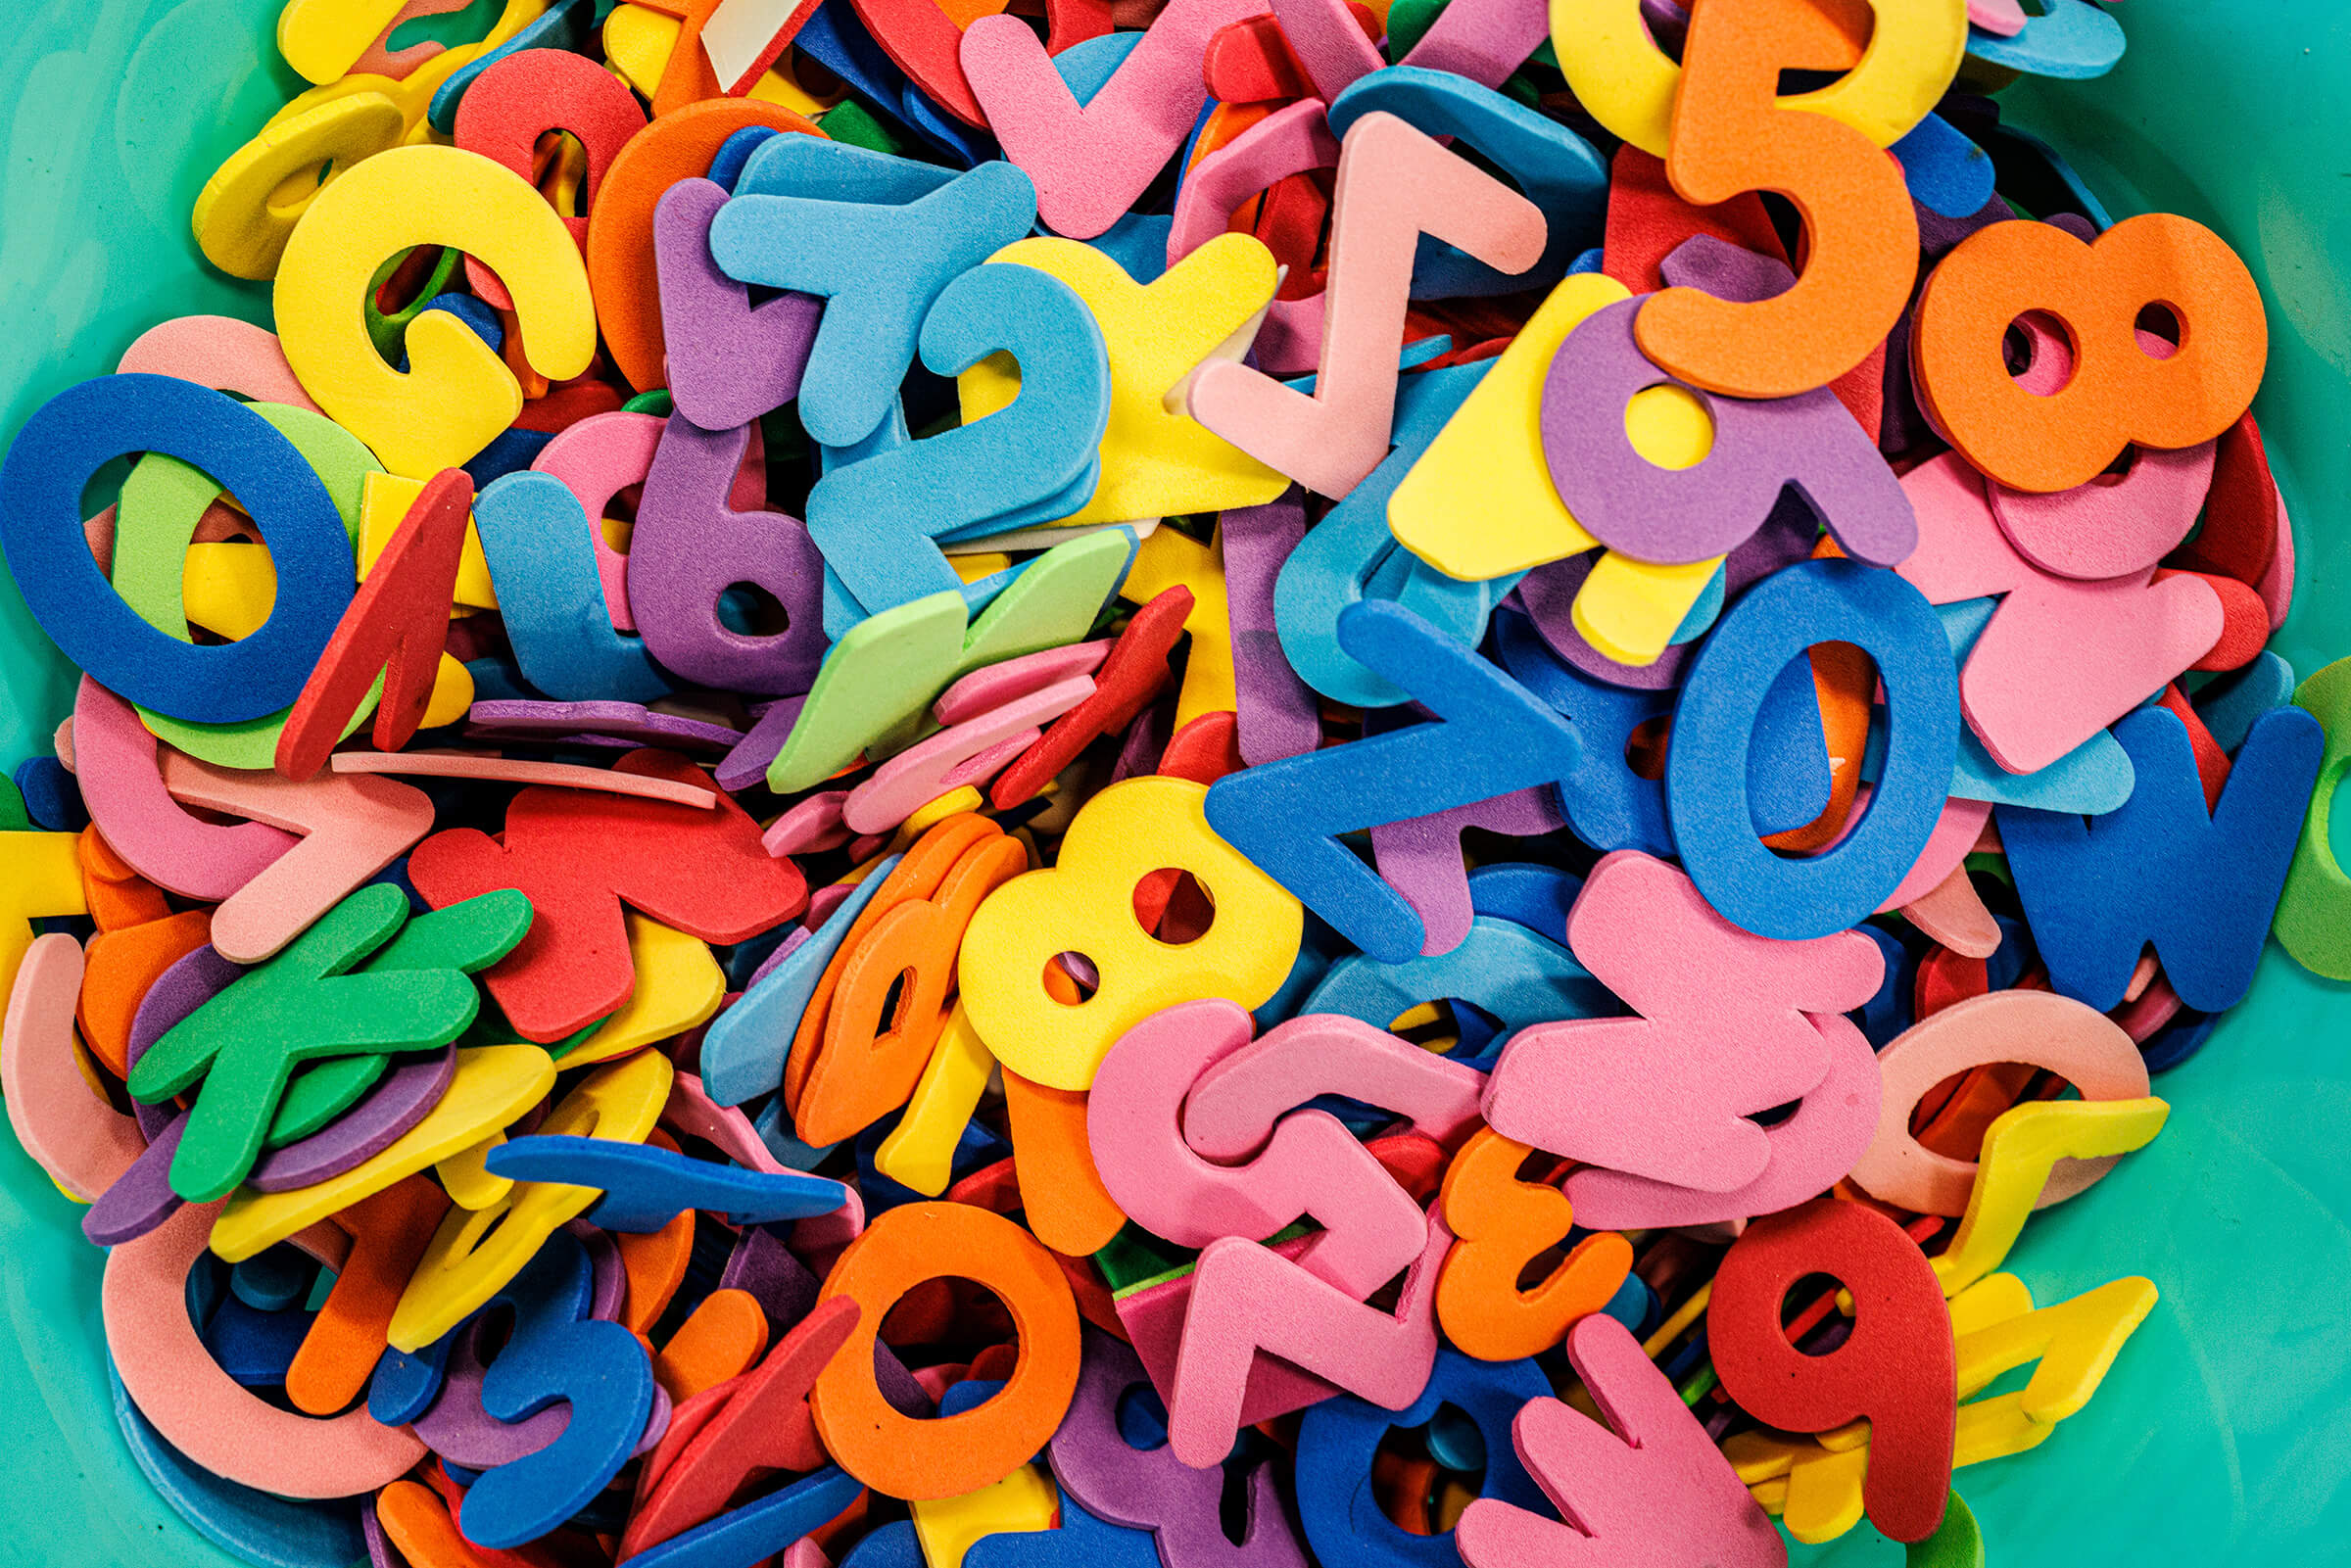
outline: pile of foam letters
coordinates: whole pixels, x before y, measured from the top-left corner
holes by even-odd
[[[27,422],[0,471],[0,546],[28,608],[83,675],[53,750],[18,769],[0,859],[6,1112],[105,1257],[102,1316],[120,1430],[156,1489],[214,1543],[271,1568],[1218,1568],[1766,1564],[1867,1520],[1927,1563],[1984,1560],[1951,1472],[2038,1446],[2084,1408],[2158,1293],[2140,1277],[2039,1305],[2001,1263],[2036,1209],[2080,1197],[2166,1120],[2150,1085],[2245,995],[2270,931],[2307,968],[2351,978],[2351,895],[2325,830],[2351,733],[2351,661],[2303,681],[2265,644],[2292,594],[2293,538],[2249,407],[2268,354],[2262,300],[2227,243],[2181,215],[2121,218],[1989,95],[2024,74],[2092,78],[2122,53],[2118,22],[2083,0],[509,0],[484,39],[389,45],[447,0],[290,0],[276,46],[312,86],[217,168],[193,214],[210,263],[269,285],[275,331],[218,315],[165,320]]]

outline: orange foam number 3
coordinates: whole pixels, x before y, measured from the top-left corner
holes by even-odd
[[[2177,214],[2149,214],[2126,219],[2087,244],[2052,225],[2021,220],[1995,224],[1969,237],[1934,269],[1921,296],[1913,341],[1913,369],[1932,417],[1973,466],[2011,489],[2046,493],[2073,489],[2098,475],[2131,442],[2159,449],[2183,449],[2218,437],[2245,411],[2264,374],[2269,337],[2257,287],[2237,255],[2209,228]],[[2062,321],[2075,359],[2059,390],[2039,397],[2010,376],[2003,357],[2003,335],[2018,316],[2042,310]],[[2178,324],[2179,349],[2163,358],[2147,352],[2135,328],[2145,307],[2169,309]]]
[[[1825,113],[1781,107],[1777,94],[1780,69],[1803,59],[1819,27],[1811,0],[1708,0],[1695,8],[1674,101],[1666,167],[1676,193],[1695,206],[1713,206],[1752,189],[1778,192],[1796,205],[1804,219],[1808,256],[1798,283],[1773,299],[1733,303],[1689,287],[1665,289],[1642,309],[1635,331],[1643,352],[1673,374],[1714,392],[1748,398],[1780,398],[1822,387],[1860,362],[1886,337],[1908,304],[1919,253],[1916,220],[1900,168],[1867,134]],[[1877,27],[1891,35],[1904,24],[1895,8],[1880,7]],[[1890,37],[1873,40],[1871,51],[1900,46]],[[1929,50],[1919,60],[1920,70],[1938,69]]]
[[[1582,1238],[1541,1282],[1523,1291],[1517,1283],[1527,1264],[1568,1236],[1573,1223],[1573,1207],[1555,1185],[1519,1180],[1517,1173],[1532,1147],[1503,1137],[1488,1127],[1475,1133],[1447,1169],[1442,1192],[1444,1218],[1459,1239],[1444,1262],[1435,1303],[1442,1327],[1462,1351],[1483,1360],[1507,1360],[1534,1354],[1560,1343],[1573,1322],[1605,1307],[1624,1281],[1632,1264],[1632,1250],[1624,1235],[1604,1230]]]

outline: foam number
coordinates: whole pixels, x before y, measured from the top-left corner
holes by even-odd
[[[1096,1166],[1118,1207],[1144,1228],[1182,1247],[1199,1248],[1227,1236],[1266,1240],[1306,1215],[1317,1219],[1323,1231],[1298,1264],[1358,1300],[1366,1299],[1415,1259],[1427,1243],[1427,1227],[1421,1209],[1336,1117],[1315,1110],[1284,1117],[1261,1154],[1240,1165],[1224,1166],[1200,1157],[1186,1141],[1181,1107],[1199,1075],[1250,1045],[1249,1015],[1229,1001],[1191,1001],[1161,1011],[1128,1030],[1103,1061],[1089,1098],[1087,1127]],[[1375,1030],[1351,1021],[1316,1019],[1280,1025],[1292,1037]]]
[[[959,960],[964,1006],[984,1041],[1008,1069],[1052,1088],[1086,1089],[1113,1044],[1134,1024],[1176,1003],[1218,995],[1248,1009],[1271,997],[1290,969],[1303,930],[1299,903],[1214,831],[1205,812],[1206,788],[1187,781],[1155,777],[1127,780],[1090,798],[1069,825],[1055,867],[1023,875],[991,895],[971,922]],[[1140,923],[1135,914],[1135,885],[1163,867],[1189,872],[1206,891],[1217,913],[1207,932],[1187,944],[1166,943]],[[1044,971],[1066,951],[1081,954],[1097,973],[1094,995],[1067,1004],[1048,991]]]
[[[1628,301],[1601,309],[1566,335],[1546,378],[1541,414],[1543,453],[1561,505],[1535,514],[1554,518],[1545,553],[1591,538],[1609,546],[1572,601],[1573,629],[1605,655],[1621,663],[1646,666],[1660,656],[1731,551],[1771,526],[1787,490],[1831,530],[1847,555],[1888,565],[1909,556],[1917,541],[1911,508],[1868,436],[1832,393],[1822,390],[1762,402],[1717,398],[1664,381],[1634,338],[1643,304]],[[1719,292],[1752,299],[1786,278],[1784,266],[1707,237],[1678,247],[1664,264],[1669,278],[1703,278]]]
[[[1724,615],[1693,663],[1675,710],[1665,780],[1669,823],[1689,875],[1713,908],[1746,930],[1785,940],[1812,938],[1847,928],[1872,912],[1900,884],[1933,833],[1951,784],[1959,734],[1958,683],[1942,624],[1924,598],[1900,578],[1846,561],[1817,560],[1787,567],[1753,588]],[[1876,790],[1858,826],[1833,848],[1805,860],[1782,860],[1755,837],[1745,762],[1759,709],[1790,662],[1824,641],[1855,642],[1874,659],[1889,696],[1885,757]]]
[[[519,1546],[550,1532],[591,1502],[632,1455],[653,1405],[654,1380],[645,1350],[627,1328],[592,1317],[592,1271],[587,1251],[574,1236],[554,1234],[522,1270],[490,1299],[514,1308],[513,1332],[488,1371],[480,1396],[483,1408],[499,1421],[519,1422],[562,1401],[569,1419],[552,1444],[518,1459],[487,1469],[467,1492],[459,1516],[466,1540],[493,1548]]]
[[[1475,1360],[1451,1348],[1440,1348],[1427,1385],[1411,1404],[1393,1413],[1345,1396],[1310,1406],[1297,1432],[1296,1484],[1301,1520],[1319,1560],[1358,1560],[1381,1568],[1444,1568],[1460,1559],[1456,1531],[1411,1532],[1383,1512],[1380,1484],[1374,1478],[1378,1451],[1391,1427],[1415,1428],[1431,1422],[1443,1407],[1455,1422],[1466,1417],[1486,1454],[1479,1496],[1504,1506],[1530,1511],[1542,1507],[1541,1494],[1516,1455],[1508,1450],[1514,1417],[1530,1401],[1546,1400],[1550,1384],[1531,1358],[1499,1362]]]
[[[1331,246],[1329,300],[1315,393],[1303,394],[1257,370],[1239,364],[1210,363],[1194,379],[1188,404],[1194,417],[1226,440],[1319,494],[1342,498],[1386,455],[1397,384],[1396,349],[1409,297],[1414,249],[1421,233],[1433,235],[1507,274],[1525,272],[1541,256],[1546,225],[1535,205],[1393,115],[1372,112],[1358,121],[1342,142]]]
[[[1479,1497],[1464,1509],[1454,1533],[1461,1557],[1471,1568],[1506,1568],[1534,1561],[1577,1568],[1635,1562],[1709,1562],[1728,1568],[1774,1568],[1785,1562],[1785,1547],[1700,1421],[1620,1322],[1597,1313],[1578,1322],[1567,1334],[1567,1356],[1606,1418],[1605,1426],[1561,1401],[1538,1397],[1521,1405],[1511,1425],[1514,1451],[1566,1524],[1496,1497]]]
[[[1572,727],[1473,652],[1396,604],[1367,599],[1340,611],[1337,632],[1344,651],[1437,714],[1440,722],[1409,727],[1324,751],[1275,761],[1218,781],[1209,793],[1208,820],[1228,841],[1376,960],[1399,964],[1423,951],[1426,929],[1411,904],[1339,843],[1339,834],[1417,818],[1571,778],[1581,764],[1582,746]]]
[[[2002,484],[2031,493],[2070,490],[2096,477],[2130,444],[2176,450],[2218,438],[2244,412],[2267,365],[2268,333],[2258,289],[2236,253],[2205,226],[2174,214],[2147,214],[2123,220],[2087,244],[2056,226],[2024,220],[1994,224],[1968,237],[1934,269],[1920,295],[1912,345],[1917,387],[1928,412],[1972,465]],[[2011,322],[2037,310],[2061,322],[2070,352],[2070,374],[2051,390],[2028,390],[2006,369],[2001,343]],[[2177,323],[2178,348],[2167,356],[2152,355],[2135,327],[2147,307],[2162,306]]]
[[[1184,257],[1148,284],[1137,283],[1119,262],[1095,247],[1051,237],[1024,239],[997,252],[989,261],[1032,266],[1063,281],[1085,303],[1102,334],[1111,380],[1111,404],[1100,447],[1100,480],[1083,507],[1056,521],[1072,525],[1199,513],[1270,502],[1287,487],[1286,479],[1202,425],[1171,401],[1204,360],[1229,356],[1231,344],[1273,298],[1276,281],[1272,256],[1251,235],[1220,235]],[[960,377],[962,415],[969,421],[1008,405],[1021,383],[999,357],[982,360]]]
[[[835,1263],[818,1301],[849,1298],[860,1309],[854,1333],[817,1378],[809,1401],[818,1433],[837,1464],[878,1491],[914,1500],[953,1497],[998,1482],[1033,1457],[1062,1422],[1076,1389],[1080,1361],[1079,1319],[1068,1282],[1045,1250],[1014,1222],[967,1204],[922,1203],[893,1208],[874,1219]],[[888,1309],[913,1287],[948,1275],[991,1290],[1011,1315],[1019,1343],[1017,1361],[1001,1392],[978,1408],[931,1420],[910,1419],[890,1406],[878,1386],[874,1369],[878,1331]]]
[[[1038,215],[1056,232],[1081,241],[1101,235],[1123,216],[1185,141],[1207,97],[1201,62],[1211,40],[1222,28],[1267,12],[1266,0],[1176,0],[1160,13],[1104,84],[1080,106],[1035,33],[1017,17],[976,16],[965,29],[958,49],[962,71],[1005,157],[1036,180]]]
[[[1085,306],[1066,284],[1032,268],[986,264],[958,275],[941,290],[921,329],[923,363],[940,376],[955,376],[993,353],[1006,352],[1023,366],[1021,393],[1009,407],[945,433],[828,471],[809,494],[808,533],[843,586],[869,612],[888,609],[958,585],[945,557],[915,543],[980,525],[1015,527],[1062,516],[1069,497],[1091,491],[1112,396],[1102,337]]]
[[[208,724],[229,724],[272,715],[294,699],[352,597],[351,544],[334,498],[296,446],[259,414],[221,393],[168,376],[133,374],[85,381],[45,404],[18,436],[0,472],[0,548],[32,615],[66,654],[108,689],[173,718]],[[134,451],[166,454],[209,475],[212,483],[250,499],[281,586],[267,623],[239,641],[200,647],[154,627],[107,583],[82,537],[80,498],[86,480],[111,458]]]
[[[1488,1128],[1478,1130],[1448,1166],[1442,1193],[1443,1213],[1459,1240],[1444,1264],[1435,1301],[1439,1319],[1451,1341],[1466,1354],[1493,1362],[1533,1355],[1559,1343],[1572,1324],[1607,1306],[1626,1277],[1632,1262],[1631,1245],[1616,1231],[1597,1231],[1579,1240],[1545,1277],[1524,1290],[1517,1284],[1527,1264],[1567,1239],[1576,1219],[1570,1201],[1553,1184],[1519,1179],[1520,1166],[1534,1151]]]
[[[2059,1422],[2086,1407],[2122,1348],[2158,1300],[2153,1282],[2137,1277],[2118,1279],[2037,1312],[2021,1280],[1996,1273],[1955,1296],[1949,1303],[1958,1389],[1964,1398],[1976,1395],[2004,1373],[2038,1361],[2024,1388],[1989,1398],[1970,1398],[1957,1408],[1952,1449],[1955,1468],[2014,1454],[2047,1440]],[[1734,1436],[1724,1449],[1743,1478],[1782,1516],[1792,1536],[1811,1544],[1847,1533],[1861,1517],[1873,1448],[1871,1428],[1857,1423],[1823,1435],[1818,1444],[1795,1443],[1757,1431]],[[1950,1531],[1959,1505],[1955,1495],[1937,1535],[1911,1544],[1912,1561],[1922,1561],[1921,1550]]]
[[[805,883],[793,863],[766,855],[755,824],[723,793],[710,808],[533,785],[508,802],[502,842],[470,828],[433,834],[410,854],[408,872],[421,896],[438,908],[498,887],[519,887],[537,912],[529,937],[484,977],[510,1023],[527,1038],[555,1042],[628,1002],[638,984],[622,918],[622,902],[704,941],[737,942],[791,918],[805,904]],[[707,776],[673,755],[639,750],[621,757],[616,769],[711,788]]]
[[[1828,115],[1779,108],[1777,80],[1814,16],[1808,0],[1737,0],[1698,11],[1689,26],[1666,156],[1666,171],[1678,195],[1695,206],[1713,206],[1751,189],[1788,196],[1802,216],[1808,255],[1796,285],[1767,301],[1730,302],[1692,288],[1670,288],[1641,306],[1636,328],[1642,347],[1656,363],[1708,390],[1750,398],[1782,397],[1820,388],[1860,363],[1881,343],[1907,307],[1917,264],[1916,221],[1900,168],[1865,134]],[[1907,14],[1925,7],[1880,4],[1871,52],[1899,50],[1921,31]],[[1948,83],[1957,61],[1944,58],[1921,85],[1929,99]],[[1935,0],[1935,9],[1956,14],[1960,0]]]
[[[1128,1442],[1118,1419],[1123,1401],[1132,1391],[1151,1387],[1143,1365],[1129,1346],[1091,1330],[1085,1334],[1083,1366],[1069,1412],[1050,1445],[1051,1467],[1063,1486],[1094,1516],[1150,1532],[1157,1544],[1157,1559],[1175,1568],[1235,1568],[1242,1560],[1267,1568],[1304,1568],[1306,1556],[1287,1520],[1271,1464],[1259,1463],[1247,1476],[1246,1535],[1236,1544],[1226,1538],[1222,1522],[1223,1471],[1187,1466],[1164,1446],[1140,1449]]]
[[[1754,402],[1690,394],[1703,407],[1712,437],[1699,462],[1684,468],[1663,468],[1643,456],[1628,435],[1627,404],[1660,381],[1658,368],[1635,341],[1645,303],[1629,300],[1600,310],[1569,333],[1549,370],[1543,397],[1544,445],[1550,473],[1563,502],[1600,543],[1638,560],[1682,565],[1718,560],[1762,525],[1785,488],[1793,488],[1850,557],[1891,566],[1909,556],[1918,540],[1912,506],[1865,433],[1832,393],[1820,389]],[[1747,275],[1770,268],[1726,246],[1692,246],[1675,257]]]
[[[728,1098],[741,1101],[747,1083],[737,1063],[742,1043],[760,1039],[770,1007],[790,1016],[780,1022],[795,1024],[779,1047],[762,1042],[751,1048],[761,1055],[777,1050],[786,1112],[796,1108],[832,1033],[834,1042],[848,1047],[860,1022],[868,1043],[883,1022],[892,1026],[883,1061],[903,1071],[945,1027],[937,1019],[945,994],[946,977],[922,974],[936,967],[928,962],[917,963],[916,984],[930,995],[928,1007],[905,1009],[901,1018],[882,1020],[880,995],[867,993],[856,1006],[842,1008],[843,1025],[831,1022],[843,980],[877,967],[880,950],[868,938],[898,907],[931,899],[963,869],[965,878],[998,858],[1000,834],[985,821],[968,812],[951,814],[919,835],[904,854],[881,860],[812,938],[763,980],[717,1030],[719,1046],[706,1060]],[[836,1115],[863,1099],[863,1083],[851,1080],[833,1086],[845,1100],[830,1108]]]
[[[667,421],[642,493],[627,559],[628,599],[648,652],[685,680],[738,691],[786,694],[807,689],[826,649],[821,613],[822,560],[808,528],[779,511],[735,509],[729,495],[751,436],[748,424],[714,433],[677,414]],[[725,625],[719,614],[720,597],[739,582],[755,585],[776,597],[787,623],[780,631],[746,635]]]
[[[448,1335],[520,1273],[556,1230],[586,1212],[600,1196],[599,1189],[559,1183],[518,1182],[480,1209],[454,1208],[444,1218],[399,1300],[387,1331],[387,1342],[397,1351],[412,1354]],[[675,1078],[674,1068],[662,1053],[650,1051],[600,1068],[578,1082],[549,1113],[536,1131],[545,1136],[580,1135],[630,1143],[643,1143],[654,1126]]]
[[[1853,129],[1880,148],[1891,147],[1931,112],[1951,80],[1969,41],[1967,10],[1961,0],[1868,0],[1875,19],[1860,48],[1826,7],[1790,39],[1791,66],[1841,72],[1836,80],[1817,90],[1777,99],[1778,111],[1810,113]],[[1638,0],[1552,0],[1552,34],[1562,71],[1578,102],[1611,133],[1659,159],[1667,158],[1684,69],[1660,50],[1643,19]]]
[[[455,316],[428,310],[411,323],[406,338],[410,370],[399,373],[383,362],[367,337],[359,303],[380,261],[405,248],[434,244],[456,247],[492,265],[514,299],[532,368],[553,382],[585,372],[596,349],[596,322],[579,251],[561,221],[528,182],[488,159],[453,147],[403,147],[369,160],[319,194],[298,224],[279,266],[273,304],[286,358],[320,408],[366,443],[390,471],[420,479],[470,458],[512,422],[521,407],[521,388],[500,357]]]
[[[2172,713],[2154,709],[2133,713],[2113,733],[2132,759],[2135,783],[2127,802],[2087,824],[2075,814],[2002,805],[1995,815],[2020,900],[2036,933],[2052,988],[2103,1010],[2121,1006],[2141,951],[2151,943],[2183,1004],[2209,1013],[2232,1007],[2246,994],[2282,891],[2327,742],[2318,720],[2299,706],[2274,708],[2255,722],[2209,812],[2184,725]]]
[[[2060,1304],[2012,1315],[1959,1332],[1954,1347],[1958,1387],[1963,1397],[1976,1395],[2005,1373],[2032,1363],[2034,1371],[2024,1388],[1986,1399],[1971,1399],[1959,1408],[1959,1463],[1976,1462],[2039,1445],[2065,1419],[2085,1408],[2123,1346],[2157,1304],[2157,1287],[2143,1276],[2116,1279]]]
[[[1726,1393],[1757,1420],[1789,1432],[1825,1432],[1860,1417],[1869,1420],[1871,1456],[1864,1493],[1870,1519],[1887,1535],[1901,1542],[1925,1539],[1941,1521],[1952,1461],[1957,1381],[1949,1314],[1931,1266],[1895,1221],[1863,1205],[1825,1199],[1752,1222],[1724,1258],[1707,1309],[1709,1348]],[[1818,1273],[1836,1278],[1855,1302],[1851,1332],[1838,1350],[1812,1356],[1790,1343],[1782,1326],[1783,1300],[1802,1277]]]
[[[722,270],[743,282],[821,296],[828,302],[803,377],[800,416],[811,437],[824,446],[848,447],[872,434],[890,408],[933,309],[953,281],[1028,231],[1035,216],[1034,187],[1018,168],[996,162],[954,177],[857,148],[780,137],[760,149],[738,183],[738,194],[710,220],[709,249]]]
[[[1524,1029],[1506,1047],[1484,1093],[1486,1118],[1502,1135],[1609,1169],[1712,1191],[1732,1189],[1759,1177],[1771,1159],[1766,1132],[1747,1117],[1803,1095],[1828,1074],[1832,1029],[1852,1027],[1835,1016],[1865,1002],[1877,991],[1885,966],[1875,943],[1851,931],[1801,942],[1776,942],[1742,931],[1713,911],[1685,874],[1636,851],[1603,857],[1568,917],[1568,945],[1599,979],[1643,1017],[1576,1020]]]
[[[957,680],[982,667],[1079,641],[1086,635],[1134,553],[1131,534],[1115,530],[1084,535],[1054,547],[1032,562],[974,619],[961,593],[943,592],[861,620],[835,643],[767,776],[770,788],[783,793],[810,788],[857,758],[869,746],[898,749],[911,741],[920,714]]]

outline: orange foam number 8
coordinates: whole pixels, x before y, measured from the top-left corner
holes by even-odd
[[[1912,348],[1914,374],[1932,418],[1972,465],[2011,489],[2043,493],[2069,490],[2094,478],[2131,443],[2161,449],[2183,449],[2216,438],[2243,414],[2263,377],[2269,339],[2258,290],[2237,254],[2207,227],[2175,214],[2147,214],[2124,220],[2088,244],[2052,225],[2021,220],[1995,224],[1969,237],[1934,269],[1920,298]],[[2020,314],[2042,310],[2062,321],[2074,357],[2070,375],[2056,392],[2038,396],[2010,376],[2003,356],[2003,335]],[[2159,305],[2173,312],[2180,346],[2165,358],[2146,353],[2135,327],[2144,308]]]
[[[596,324],[585,267],[563,221],[528,182],[487,158],[452,147],[422,145],[393,149],[353,167],[317,194],[296,227],[279,263],[273,302],[283,351],[298,379],[323,411],[365,443],[392,473],[420,479],[466,461],[511,423],[523,405],[520,386],[501,358],[454,315],[427,310],[408,328],[408,372],[396,371],[377,354],[367,335],[361,305],[375,267],[396,254],[419,245],[454,246],[493,267],[513,298],[532,369],[556,382],[585,372],[596,351]]]
[[[1675,190],[1686,202],[1709,207],[1751,190],[1775,191],[1794,202],[1804,219],[1808,254],[1798,283],[1773,299],[1732,303],[1688,286],[1664,290],[1642,308],[1635,330],[1642,351],[1673,374],[1714,392],[1749,398],[1780,398],[1819,388],[1858,364],[1887,336],[1908,304],[1919,249],[1915,216],[1900,168],[1866,133],[1824,112],[1783,107],[1776,92],[1781,67],[1801,62],[1818,23],[1813,0],[1708,0],[1695,8],[1674,101],[1665,168]],[[1886,47],[1898,57],[1908,7],[1881,3],[1871,55]],[[1915,71],[1950,75],[1934,50],[1915,56]]]

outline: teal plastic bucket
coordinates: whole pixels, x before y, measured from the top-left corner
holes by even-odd
[[[2351,989],[2313,977],[2273,948],[2249,1000],[2226,1019],[2202,1053],[2156,1083],[2173,1108],[2167,1130],[2086,1197],[2037,1217],[2009,1263],[2044,1305],[2130,1273],[2152,1277],[2163,1296],[2089,1405],[2036,1449],[1957,1473],[1996,1568],[2344,1561],[2351,1519]],[[2250,264],[2270,309],[2272,359],[2257,412],[2295,528],[2300,574],[2294,611],[2275,645],[2304,676],[2351,650],[2345,499],[2351,492],[2351,319],[2342,268],[2351,257],[2351,13],[2322,0],[2133,0],[2116,8],[2131,43],[2121,68],[2097,82],[2021,82],[2002,96],[2009,119],[2054,142],[2114,213],[2172,210],[2215,227]],[[140,331],[172,315],[213,311],[267,321],[267,287],[226,279],[198,259],[187,218],[204,177],[301,86],[271,46],[278,0],[18,0],[0,47],[0,103],[10,115],[0,214],[0,439],[70,383],[107,373]],[[79,1235],[79,1213],[10,1138],[0,1138],[0,1292],[10,1331],[0,1346],[0,1407],[9,1422],[0,1478],[0,1562],[30,1568],[227,1568],[232,1563],[159,1499],[126,1451],[112,1411],[98,1301],[103,1256]],[[0,763],[43,749],[71,700],[72,674],[6,586],[0,592]],[[1901,1553],[1864,1524],[1831,1547],[1795,1549],[1798,1562],[1887,1565]]]

